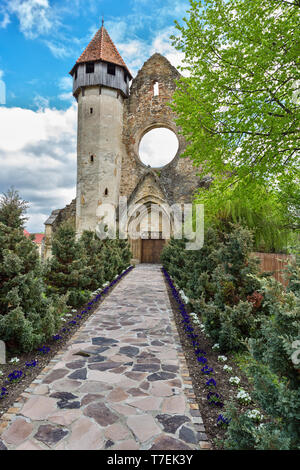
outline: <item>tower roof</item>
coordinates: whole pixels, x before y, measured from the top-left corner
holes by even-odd
[[[102,26],[96,33],[91,41],[76,62],[70,73],[72,74],[76,65],[83,63],[89,62],[102,61],[112,63],[120,66],[125,68],[131,79],[132,76],[124,61],[118,51],[104,26]]]

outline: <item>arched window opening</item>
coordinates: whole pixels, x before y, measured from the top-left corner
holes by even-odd
[[[155,82],[153,87],[154,95],[155,96],[159,96],[159,83],[157,82]]]
[[[104,194],[106,196],[108,196],[108,190],[106,187]]]
[[[179,146],[178,138],[174,132],[166,128],[159,127],[146,132],[140,141],[139,150],[139,155],[140,159],[144,165],[154,168],[160,168],[171,162],[178,152]]]
[[[94,161],[94,155],[91,155],[90,158],[90,162],[93,163]]]

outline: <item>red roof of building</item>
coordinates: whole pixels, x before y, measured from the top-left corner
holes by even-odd
[[[33,240],[34,243],[41,244],[45,236],[43,233],[30,234],[25,228],[24,231],[24,235],[28,238],[32,235],[36,236],[35,237]]]
[[[45,236],[43,233],[38,233],[36,234],[35,235],[35,239],[33,241],[38,244],[42,243],[43,240]]]
[[[124,67],[132,79],[132,76],[130,72],[109,35],[106,29],[102,26],[96,33],[95,35],[84,51],[78,59],[70,74],[72,74],[76,65],[82,63],[98,61],[102,61],[112,63]]]

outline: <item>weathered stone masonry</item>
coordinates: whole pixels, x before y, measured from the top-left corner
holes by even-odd
[[[139,227],[147,234],[154,230],[148,224],[148,213],[151,205],[157,207],[157,219],[155,223],[160,234],[165,223],[169,223],[169,216],[163,207],[175,204],[191,202],[193,194],[201,183],[196,169],[188,159],[180,158],[187,144],[176,125],[174,113],[168,104],[172,99],[180,74],[165,57],[157,53],[146,61],[129,88],[131,75],[103,25],[76,63],[71,72],[73,79],[73,92],[78,104],[77,180],[76,209],[74,214],[75,202],[71,204],[72,210],[55,210],[46,223],[46,256],[50,255],[52,233],[69,213],[75,217],[76,232],[78,236],[85,230],[95,230],[100,220],[99,207],[106,203],[113,204],[118,210],[119,196],[127,196],[129,207],[139,207],[140,211],[130,211],[129,226],[139,218]],[[176,134],[179,142],[178,152],[170,163],[159,169],[150,168],[143,164],[139,157],[139,147],[141,139],[149,130],[161,127],[168,128]],[[135,261],[143,261],[143,240],[130,240]],[[159,93],[155,96],[154,83],[158,83]]]

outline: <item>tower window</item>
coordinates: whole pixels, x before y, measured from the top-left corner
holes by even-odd
[[[108,196],[108,190],[106,187],[104,194],[106,196]]]
[[[94,155],[91,155],[90,158],[90,162],[93,163],[94,161]]]
[[[156,82],[155,81],[153,89],[154,91],[154,96],[159,96],[159,84],[160,83]]]
[[[87,63],[86,66],[86,72],[87,74],[92,73],[94,73],[94,63]]]
[[[111,75],[115,75],[115,72],[116,68],[114,64],[112,64],[108,63],[107,66],[107,73]]]
[[[91,106],[90,110],[90,114],[93,114],[93,108]]]

